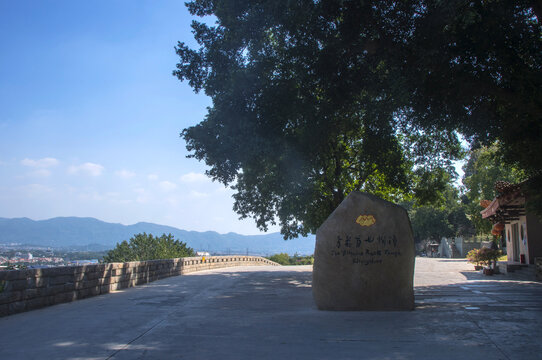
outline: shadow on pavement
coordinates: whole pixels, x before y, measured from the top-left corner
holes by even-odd
[[[415,287],[416,310],[403,312],[338,312],[317,310],[312,298],[311,284],[312,272],[293,269],[268,271],[229,270],[222,272],[198,273],[165,279],[142,286],[110,294],[0,319],[0,358],[103,359],[221,359],[432,359],[538,359],[542,349],[538,334],[542,333],[542,283],[509,280],[505,281],[466,271],[466,281],[453,284]],[[27,346],[30,338],[33,346]]]

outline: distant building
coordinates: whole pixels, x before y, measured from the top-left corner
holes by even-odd
[[[209,252],[201,251],[197,251],[196,254],[196,256],[210,256],[210,253]]]

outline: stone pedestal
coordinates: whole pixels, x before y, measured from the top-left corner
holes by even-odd
[[[313,271],[313,294],[317,307],[321,310],[412,310],[414,306],[413,281],[415,254],[414,242],[410,222],[406,211],[401,207],[372,195],[354,191],[346,198],[319,228],[316,235],[315,260]]]

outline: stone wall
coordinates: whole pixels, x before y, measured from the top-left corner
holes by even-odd
[[[470,250],[474,249],[478,249],[482,247],[482,242],[475,238],[469,238],[458,237],[454,238],[442,238],[439,248],[439,252],[441,257],[455,258],[464,258]]]
[[[280,265],[265,258],[253,256],[230,255],[232,256],[220,256],[196,257],[121,263],[115,263],[35,269],[0,271],[0,316],[7,315],[108,293],[117,290],[151,282],[163,278],[204,270],[227,267],[253,265]]]
[[[472,250],[474,249],[478,249],[482,247],[482,242],[472,241],[462,241],[460,246],[462,247],[459,250],[461,254],[462,257],[466,257],[467,253]],[[458,241],[456,239],[456,246],[458,245]]]
[[[438,249],[438,252],[442,258],[452,258],[452,252],[451,244],[452,240],[451,239],[449,240],[445,238],[442,238]]]

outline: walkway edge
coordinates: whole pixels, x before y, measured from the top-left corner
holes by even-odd
[[[108,293],[113,291],[148,283],[165,278],[205,270],[237,266],[280,265],[262,257],[256,256],[230,255],[226,256],[192,257],[120,263],[114,263],[35,269],[0,271],[0,317],[13,314]]]

